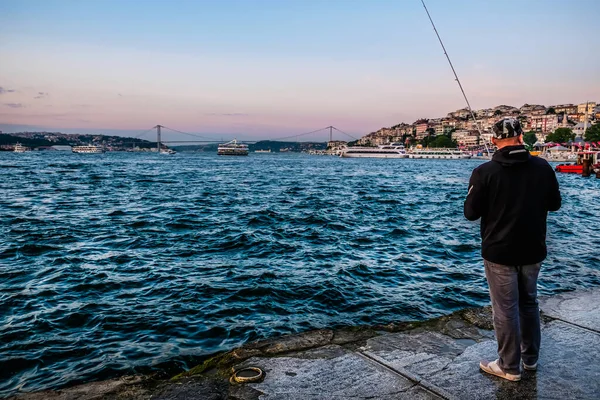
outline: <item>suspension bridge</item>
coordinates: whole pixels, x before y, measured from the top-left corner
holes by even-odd
[[[156,132],[156,145],[159,152],[163,145],[181,143],[190,144],[194,143],[203,144],[222,143],[228,140],[213,138],[194,133],[186,132],[168,127],[163,125],[157,125],[144,131],[133,138],[140,139],[144,136],[149,134],[154,131]],[[338,136],[342,135],[343,139],[347,137],[357,141],[359,139],[333,126],[328,126],[319,129],[292,135],[276,138],[268,138],[256,140],[249,140],[237,141],[240,143],[251,144],[266,140],[278,142],[287,141],[301,141],[298,139],[307,137],[311,134],[313,138],[320,137],[312,140],[326,141],[326,137],[318,135],[328,134],[328,142],[334,141],[334,133]],[[164,139],[165,133],[185,135],[193,138],[188,140],[178,140]],[[136,142],[125,142],[135,144]]]

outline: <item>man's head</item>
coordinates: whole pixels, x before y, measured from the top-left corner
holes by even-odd
[[[493,130],[494,135],[492,138],[492,143],[500,149],[507,146],[522,145],[523,143],[523,131],[520,123],[517,119],[511,118],[506,118],[494,123]]]

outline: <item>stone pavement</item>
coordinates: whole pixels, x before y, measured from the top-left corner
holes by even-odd
[[[496,350],[489,308],[464,310],[438,319],[421,323],[401,323],[369,328],[315,331],[252,344],[218,356],[170,381],[157,382],[143,377],[127,383],[124,379],[91,384],[90,396],[86,396],[81,386],[56,392],[44,392],[23,396],[24,399],[90,399],[94,398],[165,399],[257,399],[274,400],[359,399],[600,399],[600,300],[600,287],[590,290],[570,292],[540,300],[543,318],[541,355],[537,372],[524,372],[521,382],[510,382],[481,373],[478,368],[479,359],[496,359]],[[258,366],[266,372],[263,382],[240,385],[228,383],[227,377],[234,370],[247,366]],[[112,390],[98,393],[98,385],[107,385]]]

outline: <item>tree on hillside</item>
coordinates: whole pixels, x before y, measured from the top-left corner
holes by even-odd
[[[556,112],[554,108],[552,107],[551,107],[547,109],[546,114],[547,115],[552,114],[556,114]]]
[[[452,137],[452,135],[456,130],[456,128],[452,128],[446,132],[445,135],[450,138]]]
[[[535,132],[533,131],[528,131],[530,132],[526,132],[523,136],[523,140],[530,150],[537,141],[537,138]]]
[[[575,135],[571,129],[562,127],[557,129],[552,133],[548,134],[546,138],[546,142],[563,143],[571,141],[575,138]]]
[[[596,142],[600,141],[600,123],[596,123],[598,124],[593,125],[586,130],[584,138],[587,141]]]
[[[499,109],[494,112],[494,116],[499,116],[503,114],[503,111]]]
[[[426,137],[422,140],[422,144],[424,147],[439,148],[456,148],[458,143],[445,135],[440,135],[434,137],[428,136],[430,137]]]

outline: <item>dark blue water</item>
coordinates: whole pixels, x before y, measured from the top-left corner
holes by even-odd
[[[255,154],[241,158],[201,154],[162,155],[113,153],[90,155],[54,153],[0,154],[0,396],[153,369],[172,371],[188,367],[201,357],[251,340],[316,328],[430,318],[464,307],[487,304],[488,294],[481,262],[478,225],[462,219],[462,204],[471,170],[482,161],[385,160],[349,159],[288,154]],[[550,217],[549,240],[550,254],[539,281],[543,294],[600,284],[600,214],[598,207],[600,180],[560,175],[564,207]]]

